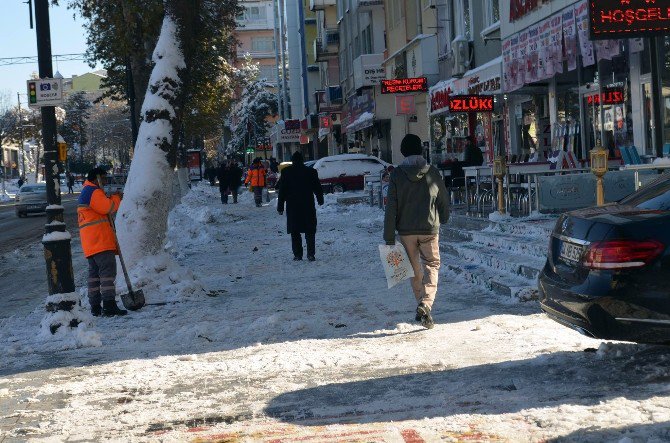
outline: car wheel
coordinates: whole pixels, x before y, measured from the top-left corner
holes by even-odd
[[[345,192],[345,188],[343,184],[338,184],[340,183],[336,184],[332,187],[333,193],[341,193]]]

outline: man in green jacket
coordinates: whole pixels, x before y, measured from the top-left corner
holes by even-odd
[[[415,275],[411,281],[412,287],[418,306],[416,310],[416,320],[429,330],[434,326],[431,312],[437,289],[438,275],[440,265],[439,242],[439,226],[447,222],[449,215],[449,204],[447,192],[441,175],[437,169],[429,165],[423,157],[421,139],[413,134],[406,134],[401,143],[401,152],[405,159],[402,164],[391,172],[384,225],[384,239],[387,245],[394,245],[397,230],[401,244],[405,247]]]

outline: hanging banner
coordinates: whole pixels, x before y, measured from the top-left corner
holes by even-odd
[[[594,43],[596,51],[596,61],[605,60],[610,60],[614,57],[618,56],[620,52],[619,49],[619,40],[596,40]]]
[[[554,66],[550,59],[551,49],[551,24],[549,18],[540,22],[538,26],[539,27],[540,41],[540,55],[539,60],[541,67],[541,78],[542,80],[550,78],[554,76]]]
[[[529,31],[525,30],[519,33],[518,52],[519,57],[517,58],[520,62],[519,67],[519,76],[520,86],[522,86],[527,83],[528,83],[527,78],[529,81],[529,64],[530,60],[528,58],[528,32]]]
[[[527,66],[526,73],[527,77],[525,81],[526,84],[535,82],[542,79],[539,72],[539,44],[540,40],[539,35],[539,27],[535,25],[528,28],[528,45]]]
[[[512,91],[516,91],[518,89],[523,86],[523,79],[521,76],[521,62],[519,54],[519,35],[517,34],[510,38],[511,43],[512,59],[512,67],[511,71],[512,79]]]
[[[584,66],[590,66],[595,64],[594,50],[593,45],[589,38],[589,28],[588,5],[587,1],[585,1],[576,4],[574,8],[577,32],[579,40],[580,49]]]
[[[513,90],[511,76],[512,62],[511,43],[511,39],[505,39],[502,43],[502,80],[503,84],[502,87],[503,92],[510,92]]]
[[[568,71],[572,71],[576,69],[577,65],[577,40],[575,16],[573,8],[567,8],[563,13],[563,27],[564,49],[564,53],[567,64]]]
[[[551,28],[551,59],[553,63],[555,73],[563,73],[563,50],[562,27],[562,14],[558,13],[550,18]]]

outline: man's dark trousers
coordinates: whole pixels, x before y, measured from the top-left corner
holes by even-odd
[[[300,233],[291,233],[292,247],[293,253],[295,257],[302,258],[303,254],[302,237]],[[305,233],[305,238],[307,245],[307,257],[315,257],[315,233]]]

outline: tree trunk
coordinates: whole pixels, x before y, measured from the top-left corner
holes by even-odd
[[[126,261],[133,268],[143,257],[158,253],[163,245],[167,227],[167,218],[171,205],[175,162],[178,137],[185,100],[187,96],[189,60],[188,54],[193,45],[195,19],[199,12],[199,1],[187,0],[171,0],[166,2],[166,11],[160,35],[153,54],[154,65],[142,108],[142,116],[135,149],[124,194],[124,199],[117,217],[119,242]]]

